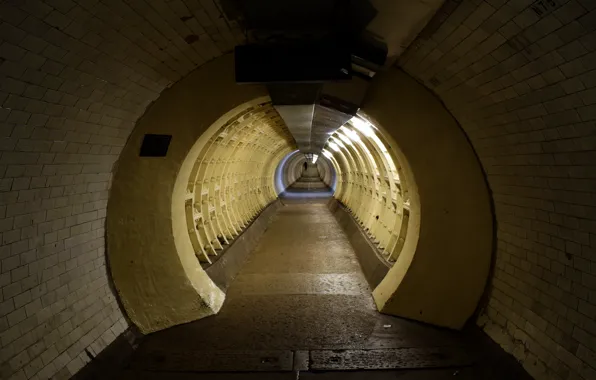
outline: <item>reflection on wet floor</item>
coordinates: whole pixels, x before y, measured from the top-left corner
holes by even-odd
[[[151,334],[143,340],[132,361],[131,368],[125,372],[126,378],[182,378],[194,372],[201,372],[200,378],[219,379],[311,379],[391,379],[441,379],[456,376],[460,379],[497,378],[486,359],[479,359],[480,343],[463,334],[377,313],[367,282],[361,271],[353,249],[326,204],[331,194],[329,188],[319,186],[313,192],[299,186],[290,189],[280,197],[285,206],[280,209],[247,262],[229,288],[225,304],[218,315]],[[356,372],[326,372],[330,370],[385,369],[391,368],[400,370],[365,372],[359,378]],[[246,371],[241,374],[221,373],[221,371]],[[523,378],[508,372],[506,378]],[[450,367],[446,370],[430,370],[437,367]]]

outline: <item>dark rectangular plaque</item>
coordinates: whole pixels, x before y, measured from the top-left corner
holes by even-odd
[[[143,140],[140,151],[140,157],[165,157],[167,153],[171,139],[172,139],[172,135],[145,134]]]

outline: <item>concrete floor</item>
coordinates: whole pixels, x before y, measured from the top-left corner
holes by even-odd
[[[285,207],[281,208],[255,250],[229,289],[225,304],[218,315],[151,334],[143,339],[129,366],[122,374],[122,378],[165,379],[207,378],[212,379],[380,379],[520,379],[525,378],[513,360],[503,356],[479,334],[449,331],[377,313],[370,290],[347,238],[325,205],[331,193],[323,187],[308,191],[298,185],[282,197]]]

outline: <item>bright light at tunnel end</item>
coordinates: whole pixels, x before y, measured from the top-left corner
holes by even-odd
[[[319,156],[318,154],[309,153],[305,153],[304,155],[307,161],[309,161],[313,164],[315,164]]]

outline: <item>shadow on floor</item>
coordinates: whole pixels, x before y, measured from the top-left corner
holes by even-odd
[[[225,303],[219,314],[145,336],[124,368],[115,376],[124,379],[312,379],[316,380],[349,379],[383,380],[388,379],[416,380],[467,379],[529,379],[520,366],[475,327],[459,332],[438,328],[407,320],[378,313],[352,247],[326,205],[331,193],[330,189],[319,186],[310,190],[299,187],[292,187],[280,197],[284,204],[228,291]]]

